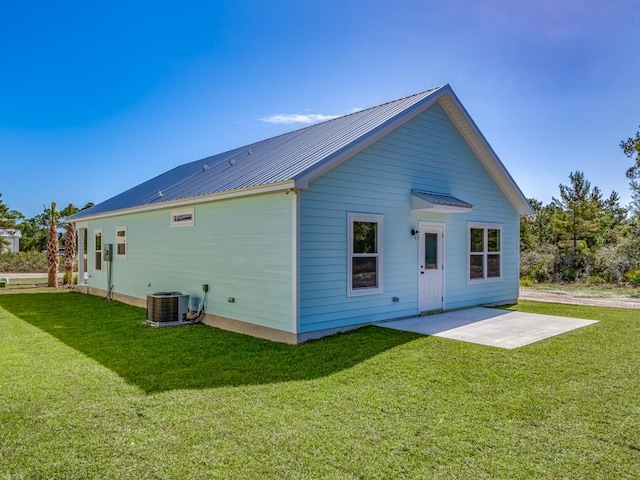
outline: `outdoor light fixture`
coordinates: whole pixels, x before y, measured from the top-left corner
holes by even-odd
[[[418,241],[420,237],[419,232],[418,230],[412,229],[411,229],[410,233],[412,237],[414,237],[415,240]]]

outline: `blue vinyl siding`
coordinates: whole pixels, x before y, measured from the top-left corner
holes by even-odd
[[[162,291],[177,291],[202,299],[202,284],[209,284],[206,313],[295,333],[295,321],[292,308],[293,296],[292,254],[293,196],[282,192],[195,205],[195,227],[170,227],[170,209],[144,212],[103,219],[89,222],[89,248],[92,248],[93,228],[103,228],[103,243],[115,243],[116,227],[127,226],[127,259],[114,258],[113,269],[114,292],[145,299],[147,294]],[[91,255],[89,259],[89,286],[107,290],[106,264],[99,275],[93,272]],[[228,297],[235,298],[234,304],[227,301]]]
[[[309,189],[301,192],[300,239],[300,333],[418,314],[418,243],[408,233],[422,221],[440,222],[446,224],[445,251],[445,309],[510,300],[518,297],[518,280],[519,216],[440,106],[437,104],[382,139],[310,183]],[[384,215],[384,292],[378,295],[347,297],[347,212],[379,214]],[[467,225],[468,221],[499,223],[503,225],[503,278],[501,282],[467,285]],[[472,212],[458,214],[433,214],[411,211],[411,189],[447,193],[474,205]],[[401,300],[393,303],[393,297]]]

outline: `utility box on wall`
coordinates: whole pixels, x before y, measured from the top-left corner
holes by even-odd
[[[103,244],[103,260],[107,262],[111,262],[113,259],[113,244]]]

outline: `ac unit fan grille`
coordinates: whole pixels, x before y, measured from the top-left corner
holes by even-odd
[[[188,310],[188,295],[184,295],[178,292],[159,292],[147,296],[147,321],[154,324],[169,322],[179,322],[184,321]]]

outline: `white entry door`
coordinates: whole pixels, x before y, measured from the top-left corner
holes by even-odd
[[[444,280],[443,263],[444,225],[440,224],[426,223],[420,222],[419,227],[420,238],[419,249],[419,308],[420,312],[425,312],[442,310],[444,302],[443,295],[444,295],[443,284]]]

